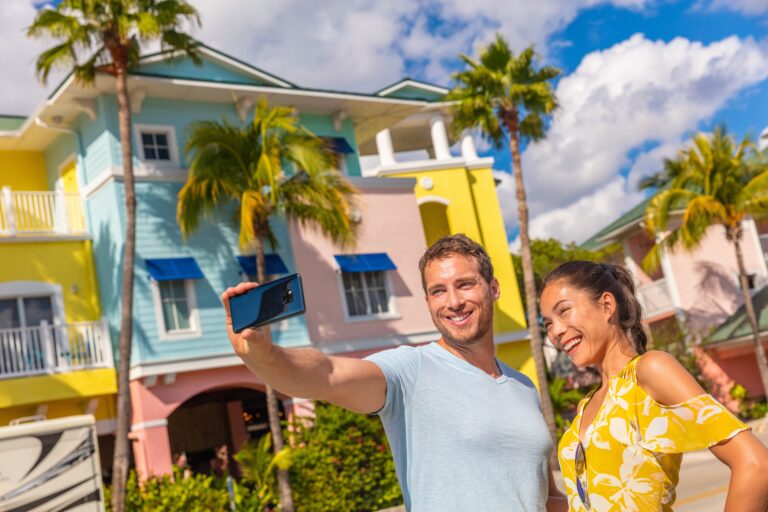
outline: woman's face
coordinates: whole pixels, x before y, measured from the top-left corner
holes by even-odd
[[[610,322],[616,306],[615,299],[611,293],[604,293],[596,300],[587,292],[572,285],[564,278],[556,281],[548,283],[542,292],[540,304],[545,329],[550,340],[557,348],[565,352],[577,367],[586,367],[598,364],[603,360],[608,342],[611,337],[613,330]]]

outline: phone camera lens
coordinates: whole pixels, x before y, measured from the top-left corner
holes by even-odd
[[[292,290],[284,290],[282,298],[283,304],[285,304],[293,302],[293,294]]]

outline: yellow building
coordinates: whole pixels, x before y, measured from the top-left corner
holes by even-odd
[[[451,116],[449,106],[436,100],[448,93],[447,89],[411,80],[404,80],[379,92],[381,96],[420,99],[436,101],[421,112],[409,115],[360,145],[363,174],[369,176],[417,178],[415,192],[419,205],[427,243],[431,244],[444,235],[455,233],[463,233],[482,244],[490,255],[496,275],[501,285],[501,297],[495,306],[494,329],[498,357],[509,365],[522,371],[536,382],[535,369],[529,346],[525,315],[513,266],[493,175],[493,158],[478,158],[471,135],[465,135],[451,147],[447,131]]]
[[[116,379],[109,333],[101,313],[91,242],[78,184],[78,166],[75,157],[75,137],[46,127],[29,119],[0,117],[0,267],[0,426],[15,419],[37,415],[51,418],[88,413],[96,416],[99,435],[108,437],[114,430]],[[108,458],[110,442],[107,437],[102,439],[102,457]]]

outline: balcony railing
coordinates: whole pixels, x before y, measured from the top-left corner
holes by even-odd
[[[13,191],[8,187],[3,187],[0,196],[0,236],[43,236],[82,235],[86,233],[86,228],[81,198],[79,194],[60,191]]]
[[[646,317],[652,317],[662,313],[674,310],[674,305],[670,296],[667,285],[666,278],[662,278],[650,284],[640,287],[638,291],[638,298],[643,306]]]
[[[77,370],[113,367],[112,348],[105,320],[96,322],[81,322],[62,325],[50,325],[45,322],[36,327],[0,329],[0,379],[46,374],[61,373]]]

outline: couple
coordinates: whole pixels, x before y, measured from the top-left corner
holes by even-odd
[[[580,402],[576,418],[560,442],[558,455],[568,497],[558,492],[548,462],[552,444],[541,411],[537,392],[531,380],[496,359],[492,328],[493,304],[501,292],[486,250],[462,234],[442,238],[426,251],[419,263],[427,305],[441,339],[421,347],[406,346],[380,352],[363,359],[328,356],[314,349],[282,349],[272,344],[268,330],[256,329],[233,334],[228,299],[257,285],[245,282],[223,293],[229,337],[236,353],[254,373],[279,391],[288,395],[328,401],[356,412],[379,414],[386,430],[407,509],[412,512],[535,511],[669,511],[674,501],[682,452],[708,448],[732,470],[726,510],[743,512],[768,510],[768,451],[748,428],[702,390],[694,379],[669,354],[645,350],[646,338],[640,323],[642,311],[634,295],[631,276],[621,267],[584,262],[565,263],[546,278],[542,286],[541,309],[549,339],[580,367],[595,366],[601,373],[602,385]]]

